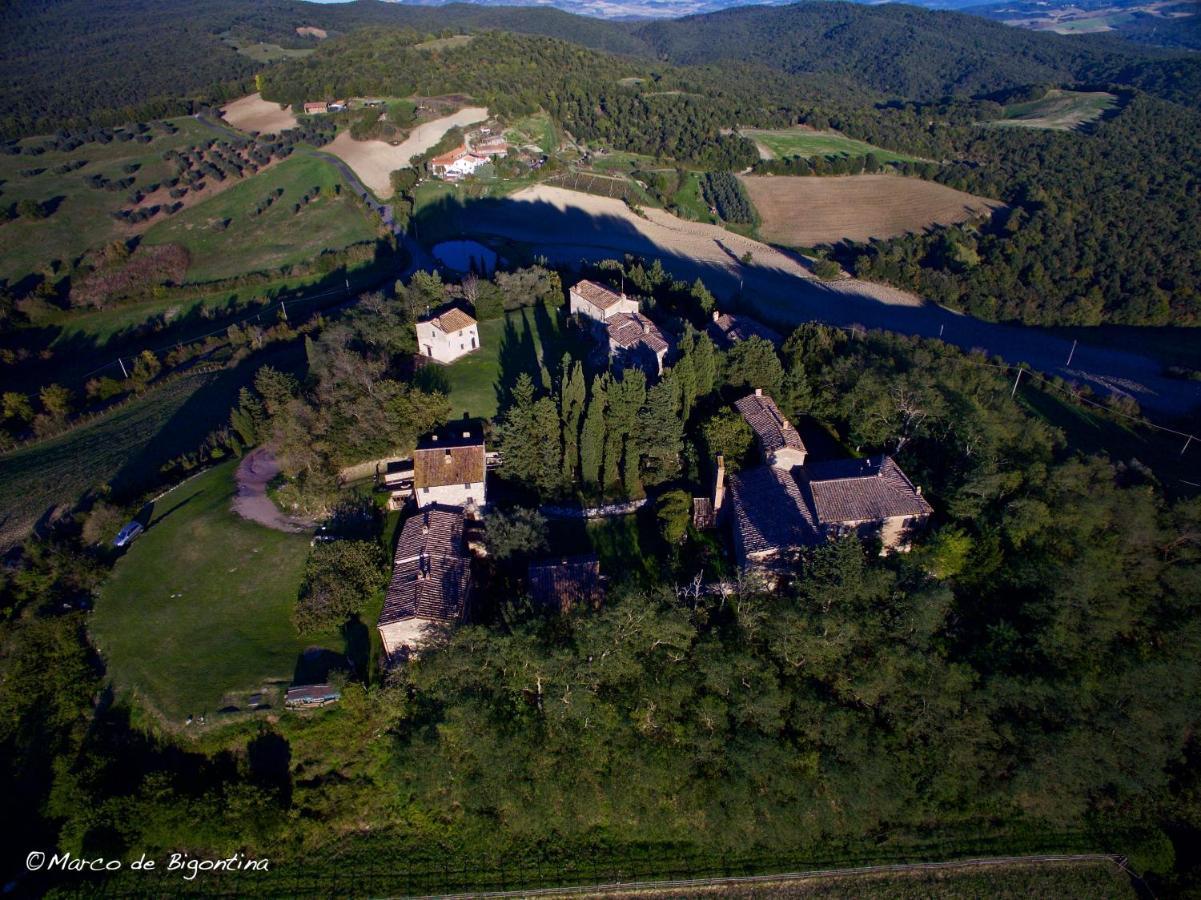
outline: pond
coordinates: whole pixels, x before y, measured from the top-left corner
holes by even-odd
[[[497,254],[489,248],[477,242],[469,240],[455,240],[437,244],[432,249],[434,256],[442,263],[450,268],[460,272],[475,271],[488,275],[495,269],[497,262]]]

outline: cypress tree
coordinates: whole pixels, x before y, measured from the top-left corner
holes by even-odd
[[[603,373],[594,378],[582,431],[580,455],[581,467],[581,477],[585,484],[596,487],[600,486],[601,471],[604,449],[606,425],[605,420],[605,410],[607,399],[607,386],[608,376]]]
[[[563,360],[559,410],[562,432],[562,470],[565,482],[572,483],[576,478],[579,462],[580,427],[585,405],[586,384],[581,362],[576,361],[573,367],[570,357],[565,354]]]

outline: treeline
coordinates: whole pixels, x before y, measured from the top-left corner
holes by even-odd
[[[1196,215],[1201,179],[1201,113],[1138,94],[1128,97],[1121,111],[1086,133],[979,127],[972,125],[917,128],[915,144],[939,157],[954,154],[956,161],[942,165],[934,178],[951,187],[1008,202],[1011,210],[978,227],[957,227],[839,250],[840,259],[860,276],[897,283],[945,304],[988,319],[1013,319],[1033,324],[1190,324],[1201,320],[1201,218]],[[863,127],[856,136],[870,141],[873,131],[896,140],[897,129],[924,114],[917,108],[880,114],[877,128]]]

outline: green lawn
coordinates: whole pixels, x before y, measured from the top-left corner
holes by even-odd
[[[590,349],[586,339],[569,332],[564,328],[562,311],[548,310],[540,305],[510,312],[503,318],[479,322],[480,349],[442,369],[449,383],[452,417],[492,418],[496,414],[499,399],[498,392],[511,386],[521,372],[528,372],[539,385],[550,375],[548,370],[557,371],[564,351],[581,358]]]
[[[917,157],[879,148],[865,142],[853,139],[834,132],[820,132],[796,128],[775,130],[747,129],[742,132],[745,136],[765,147],[777,158],[800,157],[808,158],[821,157],[855,156],[873,153],[883,162],[916,161]]]
[[[123,206],[130,191],[173,177],[175,167],[161,158],[166,149],[181,149],[213,138],[213,133],[194,119],[187,117],[169,120],[179,131],[170,136],[154,125],[149,132],[154,138],[148,143],[114,140],[107,144],[90,142],[70,152],[49,151],[37,156],[0,156],[0,203],[7,205],[29,199],[42,203],[53,201],[58,204],[50,216],[41,220],[18,219],[0,226],[5,253],[0,254],[0,279],[15,281],[55,260],[67,265],[84,251],[128,234],[109,214]],[[99,173],[114,181],[132,176],[123,170],[126,165],[138,165],[133,186],[120,192],[87,186],[84,178]],[[54,172],[56,166],[85,160],[87,165],[64,174]],[[21,141],[22,146],[41,146],[45,138],[31,138]],[[20,175],[21,171],[45,170],[35,175]]]
[[[550,154],[556,151],[559,147],[559,138],[554,124],[547,113],[541,112],[517,119],[505,132],[506,138],[511,142],[519,145],[534,144],[540,147],[545,153]]]
[[[144,237],[148,244],[179,243],[192,255],[187,278],[196,283],[250,272],[269,270],[311,259],[325,249],[336,249],[376,237],[376,228],[342,181],[341,175],[327,160],[302,150],[281,163],[242,182],[205,201],[153,226]],[[257,205],[279,188],[284,192],[262,214],[255,215]],[[313,194],[319,188],[319,196],[296,213],[292,209],[305,193]],[[342,194],[333,193],[338,185]]]
[[[662,578],[661,565],[654,555],[658,539],[656,534],[645,532],[653,514],[644,509],[641,513],[587,521],[582,520],[554,519],[549,521],[550,555],[569,555],[595,553],[598,557],[602,574],[614,585],[628,581],[641,586],[651,585]]]
[[[683,218],[705,223],[718,224],[719,220],[710,213],[708,205],[705,201],[700,187],[698,173],[689,172],[674,197],[673,202]]]
[[[244,705],[248,694],[265,689],[278,709],[278,691],[291,681],[300,653],[309,645],[344,652],[344,644],[336,633],[301,639],[289,621],[309,548],[309,537],[274,531],[243,520],[230,511],[235,463],[229,462],[188,481],[156,502],[146,531],[116,564],[109,580],[102,586],[91,621],[91,632],[119,692],[133,692],[174,724],[190,715],[206,714],[211,722],[221,707]]]

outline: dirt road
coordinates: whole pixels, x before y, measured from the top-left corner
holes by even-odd
[[[247,455],[238,466],[235,477],[237,492],[232,504],[233,510],[244,518],[275,530],[292,533],[310,532],[315,526],[311,521],[285,515],[267,495],[266,489],[271,480],[280,473],[280,467],[269,449],[260,447]]]

